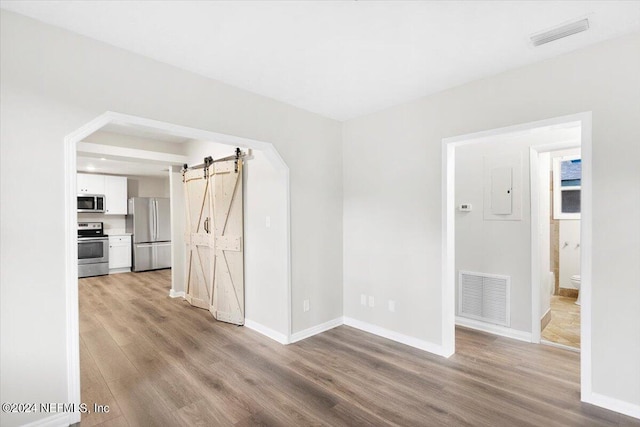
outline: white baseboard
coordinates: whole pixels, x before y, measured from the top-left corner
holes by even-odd
[[[562,344],[557,343],[543,339],[540,339],[540,344],[558,348],[578,353],[581,353],[581,350],[578,348],[572,347]]]
[[[344,324],[388,339],[444,357],[447,357],[444,352],[442,346],[426,341],[422,340],[393,331],[368,323],[355,319],[347,317],[344,317]]]
[[[532,337],[531,332],[525,332],[502,326],[487,323],[471,319],[456,316],[455,321],[457,325],[493,334],[531,343]]]
[[[308,338],[312,336],[326,331],[334,328],[338,326],[343,325],[343,317],[339,317],[323,323],[292,334],[291,337],[290,343],[294,343],[301,340]]]
[[[67,427],[75,422],[69,413],[59,413],[37,420],[27,424],[23,424],[22,427]]]
[[[281,333],[263,325],[249,319],[245,319],[244,326],[270,338],[282,344],[287,344],[290,342],[287,335]]]
[[[185,292],[183,291],[174,291],[174,289],[170,289],[170,291],[169,296],[172,298],[177,298],[181,297],[184,298],[185,296]]]
[[[640,405],[630,403],[613,398],[597,393],[592,392],[586,396],[582,396],[582,401],[594,405],[632,417],[640,419]]]
[[[109,272],[110,276],[112,274],[127,273],[131,272],[131,268],[130,267],[126,267],[124,268],[120,268],[110,269]]]

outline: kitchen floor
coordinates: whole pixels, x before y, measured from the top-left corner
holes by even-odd
[[[557,296],[551,296],[551,320],[542,332],[542,339],[580,349],[580,306],[575,304],[576,298]]]
[[[215,321],[208,311],[191,307],[181,298],[169,298],[170,270],[141,273],[129,273],[79,279],[80,315],[81,398],[92,410],[94,404],[110,406],[108,412],[93,412],[82,416],[82,426],[181,426],[207,425],[236,426],[263,425],[541,425],[550,426],[583,425],[640,426],[640,421],[580,402],[579,354],[558,348],[531,344],[461,328],[456,329],[456,354],[447,359],[345,326],[341,326],[294,344],[283,346],[250,329]]]

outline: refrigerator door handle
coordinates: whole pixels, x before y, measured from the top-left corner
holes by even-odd
[[[149,202],[150,222],[149,226],[150,230],[150,240],[153,241],[155,240],[155,214],[154,209],[153,202],[151,199]]]
[[[153,204],[154,227],[154,241],[158,241],[158,214],[157,199],[154,198],[152,202]]]
[[[153,241],[157,241],[157,218],[156,201],[155,199],[151,199],[152,209],[152,215],[154,220],[153,223]]]
[[[156,240],[158,240],[160,239],[159,234],[160,229],[159,222],[160,222],[159,213],[158,200],[156,199],[154,199],[155,204],[156,222]]]

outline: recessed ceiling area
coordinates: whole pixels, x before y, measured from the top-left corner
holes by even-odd
[[[105,132],[132,137],[176,144],[181,144],[188,141],[190,139],[182,137],[160,132],[158,130],[146,128],[141,126],[124,125],[113,123],[108,123],[98,132]]]
[[[168,166],[155,163],[143,163],[115,160],[106,158],[79,156],[77,158],[77,171],[81,173],[92,173],[127,176],[138,176],[161,177],[168,178]]]
[[[190,139],[173,135],[154,129],[138,126],[109,123],[87,137],[78,145],[77,164],[78,172],[131,176],[168,177],[168,170],[172,165],[181,166],[187,158],[172,162],[157,159],[157,154],[169,155],[173,158],[184,156],[186,144]],[[144,158],[138,157],[143,153],[153,153],[155,158]],[[130,149],[140,152],[131,154]]]
[[[1,1],[1,7],[178,67],[339,120],[353,118],[465,83],[556,56],[608,39],[640,30],[640,1],[480,1],[368,2],[354,1],[280,2],[116,1]],[[589,30],[534,48],[530,39],[531,35],[580,18],[589,18]]]

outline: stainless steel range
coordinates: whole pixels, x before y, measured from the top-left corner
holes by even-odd
[[[78,278],[97,276],[109,274],[109,249],[108,236],[104,236],[103,222],[78,222]]]

